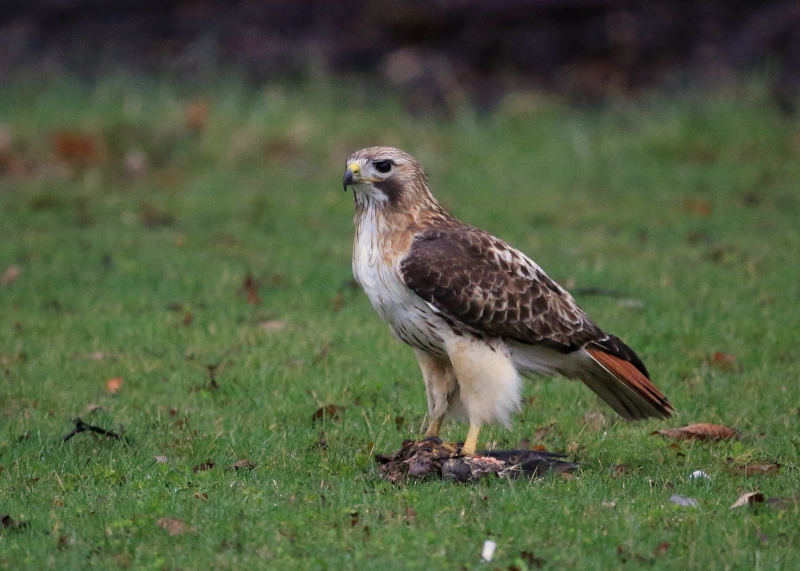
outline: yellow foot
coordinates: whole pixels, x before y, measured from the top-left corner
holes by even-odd
[[[431,419],[428,427],[425,433],[425,437],[438,437],[443,421],[444,417],[441,417],[437,419]]]
[[[480,430],[480,425],[470,423],[470,426],[467,438],[462,448],[461,453],[466,456],[474,456],[476,451],[478,437]]]

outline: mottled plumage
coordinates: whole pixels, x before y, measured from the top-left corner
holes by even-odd
[[[429,229],[417,235],[408,253],[401,262],[400,271],[407,286],[442,313],[450,317],[454,326],[476,334],[515,339],[524,343],[546,345],[563,352],[570,352],[603,336],[602,332],[592,323],[567,292],[550,279],[535,263],[500,240],[484,232],[464,224],[451,229]]]
[[[637,355],[617,337],[605,333],[581,310],[570,294],[553,281],[531,259],[498,238],[462,222],[445,212],[428,190],[426,174],[411,156],[394,148],[376,147],[359,151],[349,158],[343,185],[354,187],[356,210],[356,232],[353,261],[354,274],[377,311],[399,338],[414,348],[425,379],[431,420],[427,435],[436,436],[446,413],[470,421],[470,432],[464,447],[465,453],[474,453],[479,427],[492,420],[508,423],[509,414],[519,407],[520,373],[557,373],[581,380],[628,420],[670,416],[673,410],[667,399],[649,382],[649,373]]]

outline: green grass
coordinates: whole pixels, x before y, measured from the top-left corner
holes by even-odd
[[[22,270],[16,282],[0,287],[0,513],[28,523],[24,529],[0,528],[0,569],[514,569],[636,569],[796,569],[800,564],[798,510],[728,509],[743,491],[761,490],[767,497],[798,495],[800,336],[800,125],[780,117],[757,88],[663,98],[601,110],[575,110],[536,94],[511,98],[489,118],[410,119],[392,102],[372,100],[354,88],[248,89],[235,82],[194,89],[158,82],[108,80],[90,88],[67,80],[43,86],[7,84],[0,89],[0,130],[9,142],[0,151],[0,272],[13,265]],[[412,351],[393,339],[362,293],[351,288],[352,196],[340,190],[344,160],[353,149],[390,143],[414,154],[429,172],[434,192],[458,217],[495,233],[527,252],[554,278],[572,289],[606,287],[642,304],[606,297],[576,296],[590,316],[635,348],[680,413],[673,421],[626,424],[579,383],[543,378],[526,383],[526,405],[510,430],[486,428],[481,441],[508,449],[551,423],[542,443],[584,464],[576,477],[512,482],[496,479],[471,486],[419,481],[395,487],[379,480],[371,454],[394,450],[423,425],[426,406],[422,381]],[[678,444],[648,434],[655,429],[695,422],[718,422],[743,431],[740,442]],[[61,161],[53,147],[58,133],[80,133],[96,147]],[[83,433],[62,444],[74,417],[126,434],[127,443]],[[197,99],[209,104],[208,122],[200,133],[186,127],[185,105]],[[769,461],[784,465],[778,474],[745,477],[742,465]],[[247,274],[255,277],[262,304],[251,305],[240,288]],[[156,523],[161,518],[177,518],[193,529],[172,537]],[[345,407],[339,418],[312,422],[313,412],[328,403]],[[492,564],[479,562],[480,547],[489,537],[499,544]],[[146,168],[135,174],[124,166],[135,150],[148,156]],[[700,507],[686,509],[669,502],[670,494],[693,497]],[[259,465],[254,471],[224,469],[244,457]],[[463,440],[465,427],[448,425],[444,437]],[[600,429],[582,419],[598,411],[607,418]],[[113,376],[125,379],[114,396],[104,385]],[[712,480],[692,482],[690,472],[705,470]],[[714,363],[716,352],[735,357],[734,364]],[[209,459],[215,468],[192,471]]]

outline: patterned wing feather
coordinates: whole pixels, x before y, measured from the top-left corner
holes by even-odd
[[[468,331],[474,334],[511,339],[531,345],[543,345],[567,354],[583,349],[596,365],[583,367],[573,374],[628,420],[670,417],[674,409],[665,396],[651,383],[649,373],[634,351],[618,338],[605,333],[591,321],[568,293],[547,277],[537,265],[521,253],[489,234],[465,225],[441,229],[430,229],[417,236],[400,264],[400,273],[406,285],[429,304],[457,330]]]
[[[455,326],[479,334],[515,339],[524,343],[545,345],[566,353],[577,350],[593,342],[603,345],[603,349],[616,354],[622,350],[615,347],[604,347],[612,339],[598,328],[575,302],[569,293],[556,284],[531,260],[502,241],[480,230],[465,225],[457,228],[430,229],[417,236],[408,253],[400,263],[400,272],[407,286],[431,305]],[[643,368],[637,357],[634,366]],[[630,356],[624,355],[625,361],[631,361]]]

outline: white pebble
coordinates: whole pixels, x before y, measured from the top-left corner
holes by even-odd
[[[495,541],[490,540],[486,540],[484,543],[481,555],[482,559],[487,562],[491,562],[497,545]]]

